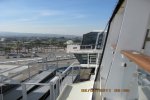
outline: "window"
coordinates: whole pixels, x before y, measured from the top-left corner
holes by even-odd
[[[77,49],[77,47],[73,47],[73,49]]]
[[[95,47],[97,36],[99,32],[91,32],[83,35],[82,45],[91,45],[93,50]],[[82,50],[82,47],[81,48]]]
[[[97,45],[97,49],[102,49],[103,45],[103,40],[104,42],[103,38],[104,40],[104,33],[103,33],[99,35]]]

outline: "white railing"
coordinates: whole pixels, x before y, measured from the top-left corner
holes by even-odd
[[[47,86],[47,87],[50,91],[50,97],[49,95],[50,100],[56,100],[57,96],[59,95],[60,89],[60,80],[62,80],[62,78],[66,78],[66,77],[71,70],[74,65],[77,64],[76,62],[70,65],[63,73],[58,76],[56,75],[50,82],[46,83],[35,83],[23,82],[21,81],[28,80],[32,79],[32,75],[33,76],[37,74],[41,71],[45,71],[49,69],[50,68],[45,68],[46,66],[50,66],[51,62],[56,62],[55,67],[56,68],[58,68],[57,60],[68,60],[73,58],[75,57],[71,55],[67,55],[64,57],[65,56],[58,57],[52,54],[53,55],[50,55],[41,59],[36,60],[24,65],[22,65],[12,68],[9,69],[4,71],[1,71],[0,76],[0,82],[1,92],[0,99],[4,100],[3,99],[3,93],[2,88],[3,84],[8,84],[12,85],[13,84],[17,84],[22,86],[22,92],[23,100],[27,100],[28,97],[27,94],[26,86],[28,85],[32,85]],[[68,65],[67,61],[66,64]],[[73,81],[74,80],[70,81],[73,82]],[[56,87],[57,89],[54,88]],[[67,84],[66,82],[65,84]]]
[[[0,71],[0,75],[2,75],[6,77],[11,78],[17,81],[17,80],[22,81],[27,80],[25,79],[29,79],[33,76],[39,73],[39,72],[47,70],[51,68],[56,68],[54,69],[58,68],[59,64],[59,61],[74,59],[75,59],[75,57],[70,55],[65,56],[57,57],[53,54],[51,54],[46,57],[39,59],[37,59],[27,63],[28,64],[18,65],[17,65],[12,68],[8,68],[4,70],[2,70]],[[68,62],[66,62],[66,66],[68,66]],[[5,64],[10,64],[9,62]],[[18,61],[15,62],[18,63]]]
[[[63,83],[62,84],[60,90],[61,88],[61,92],[65,86],[65,85],[69,84],[73,84],[74,79],[77,77],[78,74],[79,76],[80,70],[79,62],[76,62],[75,60],[75,62],[71,64],[68,68],[59,75],[60,79],[60,81],[61,79]],[[77,68],[77,66],[79,70],[78,70],[76,74],[75,71],[76,69],[73,68]]]

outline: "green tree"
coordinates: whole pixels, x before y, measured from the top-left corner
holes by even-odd
[[[19,54],[22,49],[23,45],[21,41],[17,41],[16,44],[17,55],[18,54],[18,52]]]

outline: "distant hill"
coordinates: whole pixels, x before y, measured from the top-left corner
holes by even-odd
[[[69,35],[55,34],[45,33],[26,33],[12,32],[0,32],[0,37],[63,37],[70,38],[79,37],[81,36]]]

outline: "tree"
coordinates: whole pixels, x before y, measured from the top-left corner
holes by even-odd
[[[76,38],[72,41],[75,43],[81,43],[81,39],[80,38]]]
[[[4,49],[5,55],[9,53],[10,53],[10,52],[12,48],[10,47],[4,47]]]
[[[21,51],[23,46],[22,42],[18,41],[17,40],[16,45],[17,54],[21,52],[19,51]]]

